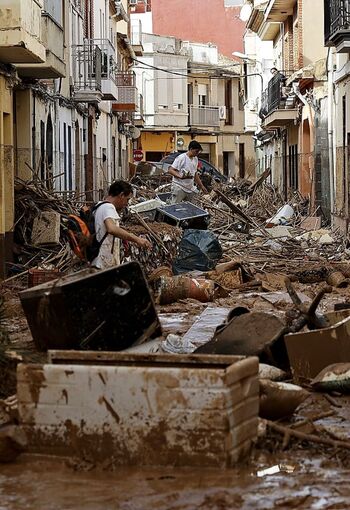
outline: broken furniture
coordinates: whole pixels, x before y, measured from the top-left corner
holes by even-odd
[[[19,420],[29,440],[29,452],[48,453],[93,459],[93,461],[121,465],[146,465],[230,467],[249,453],[252,443],[257,436],[259,398],[258,359],[229,356],[183,356],[100,352],[54,351],[49,353],[49,363],[43,365],[23,364],[18,366],[18,398]]]
[[[209,224],[210,216],[208,212],[200,208],[189,202],[182,202],[177,204],[162,206],[164,207],[158,207],[156,216],[156,220],[162,222],[185,229],[193,229],[206,230]]]
[[[66,349],[89,349],[118,351],[144,341],[161,333],[161,328],[151,295],[141,267],[137,262],[133,262],[101,271],[92,269],[81,271],[21,292],[20,299],[36,346],[40,351],[55,348]]]
[[[284,337],[289,359],[293,374],[296,379],[309,379],[317,376],[321,370],[334,363],[341,363],[349,361],[350,357],[350,310],[340,312],[333,312],[325,314],[331,326],[321,329],[315,329],[311,331],[301,331],[293,334],[289,334]]]

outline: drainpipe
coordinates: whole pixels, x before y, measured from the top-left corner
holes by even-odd
[[[32,154],[32,162],[33,170],[35,173],[36,169],[36,146],[35,148],[36,142],[36,97],[34,89],[32,92],[33,94],[33,102],[32,123],[32,149],[33,153]]]
[[[334,140],[334,120],[333,116],[334,112],[333,97],[333,55],[329,47],[327,58],[328,89],[328,134],[329,156],[330,182],[330,196],[331,214],[331,218],[333,221],[334,205],[334,199],[335,195],[334,190],[335,171],[334,166],[334,154],[333,150]]]

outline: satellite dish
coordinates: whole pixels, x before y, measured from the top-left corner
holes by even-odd
[[[140,137],[141,133],[140,129],[139,129],[135,126],[130,126],[129,129],[129,131],[131,135],[132,139],[138,139]]]
[[[182,138],[178,138],[177,141],[177,147],[182,148],[184,145],[184,139]]]

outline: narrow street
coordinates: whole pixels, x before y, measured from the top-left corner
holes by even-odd
[[[90,510],[346,509],[350,507],[350,428],[350,372],[349,107],[350,4],[348,0],[175,0],[13,0],[0,7],[0,510]]]

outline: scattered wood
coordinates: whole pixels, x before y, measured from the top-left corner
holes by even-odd
[[[350,442],[338,440],[334,440],[329,438],[324,438],[317,435],[304,433],[287,426],[281,425],[267,419],[266,421],[267,426],[272,430],[284,436],[294,437],[301,440],[334,447],[335,448],[341,448],[350,449]]]

